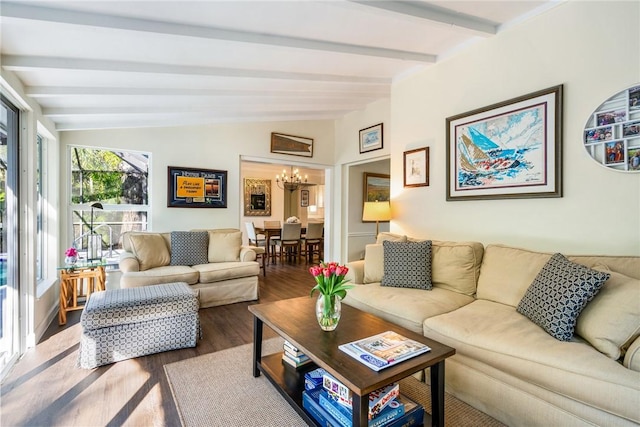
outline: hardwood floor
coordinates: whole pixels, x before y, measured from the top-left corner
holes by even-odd
[[[307,270],[309,265],[303,262],[292,265],[267,265],[267,276],[259,278],[260,300],[199,310],[203,336],[195,348],[171,351],[124,361],[91,370],[79,369],[76,365],[81,329],[79,324],[80,311],[70,312],[66,326],[58,326],[56,319],[37,346],[27,352],[3,381],[0,402],[0,426],[179,426],[180,422],[162,365],[253,342],[253,319],[247,308],[251,304],[309,295],[314,282]],[[276,335],[265,327],[265,338]]]

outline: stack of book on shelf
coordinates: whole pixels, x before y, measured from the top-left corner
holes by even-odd
[[[312,363],[312,360],[289,342],[285,340],[283,347],[283,354],[282,358],[285,363],[297,369],[302,367],[308,364]]]
[[[373,336],[341,345],[339,347],[342,351],[374,370],[377,371],[391,366],[431,350],[427,345],[403,336],[393,331],[388,331]]]
[[[318,368],[305,374],[305,390],[303,394],[303,407],[320,425],[335,427],[351,427],[353,418],[352,407],[352,396],[350,390],[322,368]],[[417,426],[423,424],[424,416],[424,408],[400,393],[398,384],[393,383],[369,394],[369,400],[368,423],[369,427],[384,427]]]

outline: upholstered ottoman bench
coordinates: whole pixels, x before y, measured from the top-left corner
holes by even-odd
[[[81,315],[82,333],[80,343],[78,366],[88,369],[127,359],[180,348],[195,347],[199,332],[199,303],[196,293],[184,282],[103,291],[92,294]]]

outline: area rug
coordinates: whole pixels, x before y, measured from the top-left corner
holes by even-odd
[[[165,365],[165,371],[183,427],[214,426],[298,427],[307,425],[264,377],[254,378],[251,369],[252,345],[249,344]],[[446,426],[490,427],[503,425],[487,415],[447,394],[445,401],[445,422]],[[429,413],[431,408],[428,388],[412,377],[400,381],[401,390],[410,398],[422,404]],[[272,338],[263,343],[263,354],[270,354],[281,350],[283,342],[282,338]]]

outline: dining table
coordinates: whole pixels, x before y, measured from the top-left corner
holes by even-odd
[[[271,238],[275,236],[280,236],[282,232],[282,227],[266,227],[255,227],[256,234],[261,234],[265,235],[266,242],[265,243],[265,248],[267,260],[271,260],[271,263],[274,264],[275,254],[270,254],[271,248]],[[301,232],[301,236],[304,236],[306,233],[306,227],[302,225]]]

